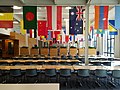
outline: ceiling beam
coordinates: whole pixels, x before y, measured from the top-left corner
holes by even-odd
[[[15,6],[13,5],[19,6],[23,6],[23,3],[19,0],[13,0],[15,1],[11,0],[0,0],[0,5],[3,6],[3,5],[6,6],[12,6],[10,5]]]

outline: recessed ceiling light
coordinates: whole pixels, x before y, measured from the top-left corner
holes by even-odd
[[[13,6],[13,9],[21,9],[23,7]]]
[[[69,7],[64,8],[67,9],[71,9],[71,7],[67,6]]]

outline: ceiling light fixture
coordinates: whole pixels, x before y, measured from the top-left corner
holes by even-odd
[[[23,7],[13,6],[13,9],[21,9]]]
[[[65,9],[71,9],[71,7],[67,6],[69,7],[65,7]]]

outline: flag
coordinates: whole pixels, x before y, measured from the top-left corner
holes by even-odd
[[[75,6],[74,8],[69,10],[69,34],[75,35],[79,34],[83,34],[83,20],[81,19],[79,14],[83,12],[79,12],[78,9],[77,10]]]
[[[52,30],[52,6],[46,6],[47,10],[47,26],[48,30]]]
[[[94,29],[105,29],[103,30],[108,29],[108,13],[109,7],[107,6],[95,6],[95,20]]]
[[[92,39],[94,35],[94,30],[93,26],[90,26],[90,33]]]
[[[24,29],[37,29],[37,6],[23,6],[23,15],[24,25]]]
[[[31,28],[29,31],[30,34],[30,38],[32,38],[32,36],[33,32]]]
[[[61,30],[62,28],[62,6],[57,6],[57,30]]]
[[[102,29],[98,29],[96,33],[97,34],[104,34],[105,32],[106,31]]]
[[[39,20],[38,23],[38,36],[44,35],[42,36],[47,36],[48,34],[47,26],[46,25],[47,21],[43,20],[45,21],[42,20]]]
[[[66,35],[65,38],[65,42],[68,43],[69,39],[69,35]]]
[[[61,30],[62,28],[62,6],[46,6],[47,10],[47,20],[48,30]]]
[[[118,30],[120,30],[120,6],[115,6],[115,28]]]
[[[0,6],[0,28],[13,28],[13,10],[12,6]],[[3,11],[3,9],[4,9],[4,10]]]
[[[48,40],[52,40],[51,33],[51,31],[48,31],[47,41]]]
[[[34,29],[34,38],[37,38],[37,31],[38,30]]]
[[[109,20],[109,35],[118,35],[118,32],[116,28],[115,27],[115,20]]]
[[[76,21],[75,30],[74,29],[75,33],[74,32],[75,35],[79,34],[83,34],[83,20],[81,19],[82,20],[78,20]]]
[[[26,35],[26,30],[24,28],[23,20],[20,20],[20,33],[24,35],[25,33]],[[29,31],[28,29],[27,31]]]

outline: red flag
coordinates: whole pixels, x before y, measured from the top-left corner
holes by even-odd
[[[66,43],[68,43],[69,39],[69,35],[66,35],[65,38]]]
[[[47,25],[48,29],[48,30],[52,30],[52,6],[47,6],[47,23],[48,27]]]
[[[43,21],[39,20],[38,23],[38,36],[47,36],[48,32],[46,24],[46,21]]]
[[[30,36],[31,39],[32,37],[32,29],[29,30]]]
[[[62,28],[62,6],[57,6],[57,30],[61,30]]]

